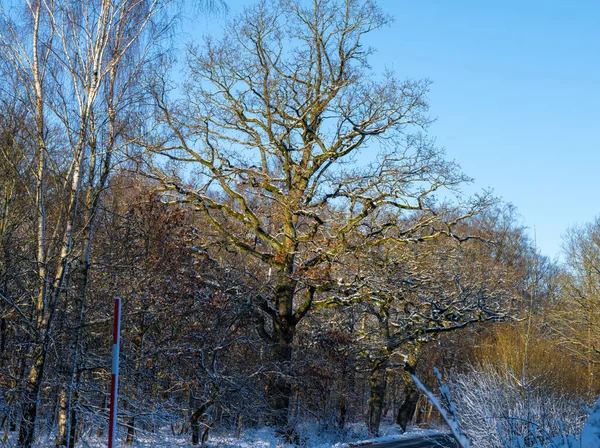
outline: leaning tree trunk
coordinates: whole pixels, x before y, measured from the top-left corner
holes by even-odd
[[[377,437],[379,433],[380,424],[383,412],[383,408],[387,383],[387,357],[380,357],[373,362],[369,379],[370,393],[368,410],[366,422],[367,428],[371,435]]]

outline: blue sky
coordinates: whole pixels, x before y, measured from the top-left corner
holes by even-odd
[[[499,197],[516,205],[523,221],[536,236],[537,245],[543,254],[553,257],[559,255],[562,235],[569,226],[589,222],[600,213],[600,92],[600,2],[591,0],[564,1],[548,0],[515,0],[489,1],[477,0],[381,0],[381,7],[396,18],[392,25],[369,36],[368,43],[378,50],[371,60],[375,72],[391,67],[400,77],[432,79],[433,84],[430,96],[431,114],[438,119],[429,131],[444,148],[448,158],[455,159],[476,182],[466,190],[472,192],[491,187]],[[221,16],[198,20],[198,32],[211,30],[225,19]],[[230,16],[248,2],[229,0]]]

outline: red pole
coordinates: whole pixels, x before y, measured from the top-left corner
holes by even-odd
[[[114,301],[113,343],[112,354],[112,366],[111,383],[110,404],[109,425],[108,448],[113,448],[116,435],[117,413],[118,384],[119,366],[120,334],[121,312],[121,299],[117,297]]]

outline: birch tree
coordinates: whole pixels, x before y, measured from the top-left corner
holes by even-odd
[[[47,356],[53,340],[53,330],[58,308],[73,311],[75,327],[83,321],[95,215],[110,172],[116,161],[114,154],[125,141],[122,131],[127,124],[126,114],[131,112],[139,98],[135,97],[136,82],[153,56],[154,43],[165,30],[156,20],[168,1],[152,0],[100,0],[82,3],[57,0],[49,1],[29,0],[22,12],[17,8],[3,9],[0,42],[3,62],[9,67],[18,86],[16,100],[23,104],[32,122],[31,135],[35,145],[35,164],[31,170],[36,183],[31,188],[37,223],[36,243],[37,284],[32,290],[33,311],[30,318],[25,318],[32,334],[23,390],[23,414],[19,435],[19,445],[28,447],[34,442],[36,421]],[[74,438],[68,429],[73,420],[68,418],[73,401],[73,386],[78,358],[77,335],[73,333],[69,379],[65,379],[60,401],[58,446],[73,446]],[[77,291],[71,296],[65,294],[75,259],[81,260],[83,276]],[[54,195],[49,205],[50,191]]]

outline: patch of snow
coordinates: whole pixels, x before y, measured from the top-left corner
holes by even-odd
[[[600,448],[600,397],[592,409],[591,408],[590,414],[585,424],[580,437],[580,446],[587,448]]]
[[[164,448],[187,447],[234,448],[289,448],[280,442],[271,428],[261,428],[255,430],[249,429],[237,440],[235,436],[216,432],[211,434],[207,443],[203,445],[192,446],[190,435],[174,436],[167,430],[155,434],[138,432],[132,447],[137,448]],[[76,446],[84,448],[105,448],[107,444],[107,437],[97,437],[92,436],[81,439]],[[37,443],[32,446],[35,448],[54,448],[55,440],[53,436],[45,436]],[[10,448],[16,447],[16,432],[13,437],[9,437],[5,444],[0,446]],[[118,435],[116,446],[125,446],[125,432]]]
[[[217,430],[211,431],[209,441],[202,447],[215,448],[299,448],[346,448],[363,446],[379,442],[387,442],[412,438],[420,436],[433,436],[443,433],[439,430],[418,428],[403,434],[397,425],[385,424],[381,427],[381,437],[369,438],[364,424],[350,424],[343,430],[334,429],[325,430],[317,424],[299,424],[297,429],[301,445],[284,444],[277,435],[275,430],[269,427],[249,428],[244,431],[238,440],[234,434]],[[175,436],[166,429],[158,433],[151,433],[138,431],[132,446],[136,448],[196,448],[191,444],[190,435]],[[107,437],[88,436],[81,439],[76,446],[84,448],[105,448],[107,444]],[[37,448],[54,448],[55,440],[53,435],[45,435],[32,447]],[[16,433],[9,433],[6,442],[0,444],[1,448],[16,448]],[[125,446],[125,432],[120,430],[116,446]]]

